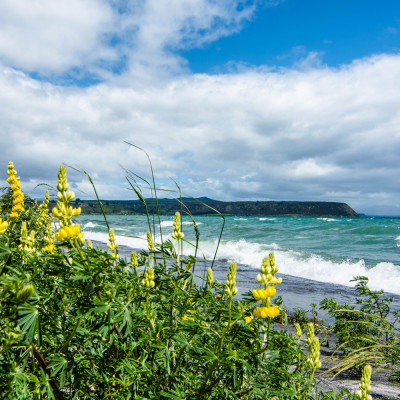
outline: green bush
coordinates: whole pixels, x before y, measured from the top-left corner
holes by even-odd
[[[233,299],[237,291],[235,284],[236,268],[231,265],[226,283],[213,282],[212,271],[207,272],[207,280],[196,286],[193,280],[197,258],[180,254],[179,241],[184,239],[177,214],[173,233],[178,243],[177,250],[171,242],[153,243],[155,231],[148,233],[148,249],[128,260],[119,257],[117,244],[110,228],[109,252],[86,244],[78,226],[71,219],[80,213],[68,204],[75,197],[68,189],[65,169],[61,168],[58,177],[58,202],[53,214],[59,221],[57,233],[45,206],[26,200],[21,203],[20,187],[14,186],[3,194],[0,245],[0,397],[6,399],[265,399],[339,399],[336,393],[321,393],[315,385],[314,372],[319,366],[319,340],[309,333],[309,346],[304,350],[300,341],[287,332],[274,330],[274,320],[279,312],[278,306],[269,302],[275,291],[268,284],[280,282],[274,275],[277,269],[271,256],[265,258],[259,280],[265,285],[253,297],[250,292],[240,302]],[[16,172],[12,165],[11,183],[15,186]],[[255,310],[258,300],[263,303]]]
[[[356,288],[358,295],[357,304],[358,308],[346,304],[342,305],[333,299],[324,299],[321,303],[321,308],[325,309],[336,320],[332,326],[332,332],[337,335],[341,361],[334,367],[338,371],[350,370],[357,373],[368,364],[390,369],[393,381],[400,382],[400,337],[399,322],[400,312],[391,312],[390,305],[393,301],[393,297],[385,296],[383,291],[371,291],[368,286],[368,277],[358,277],[353,280],[357,281]]]

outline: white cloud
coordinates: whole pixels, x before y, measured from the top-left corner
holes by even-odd
[[[252,17],[256,7],[257,0],[221,0],[217,2],[210,0],[176,0],[166,1],[152,0],[127,2],[116,0],[71,0],[67,1],[37,0],[3,0],[0,4],[0,61],[9,66],[46,77],[55,78],[68,74],[83,78],[88,74],[92,76],[105,79],[110,76],[110,69],[131,71],[137,79],[155,79],[151,74],[156,71],[160,74],[180,71],[186,66],[186,61],[176,55],[175,51],[199,46],[240,30],[242,23]]]
[[[111,7],[103,0],[87,0],[83,1],[75,0],[62,1],[42,0],[1,0],[0,5],[0,60],[12,66],[26,71],[44,73],[50,72],[61,73],[73,68],[97,61],[115,57],[113,50],[102,44],[103,35],[113,29],[114,20]]]
[[[140,146],[150,153],[157,177],[165,184],[170,177],[178,180],[186,193],[226,199],[256,198],[261,199],[347,201],[359,211],[374,201],[395,205],[399,204],[400,177],[397,162],[400,149],[400,116],[398,111],[400,100],[400,56],[379,55],[336,69],[312,68],[302,71],[283,70],[279,72],[248,70],[240,73],[215,76],[199,75],[172,78],[164,83],[144,89],[117,86],[110,82],[88,88],[57,87],[36,81],[5,66],[0,77],[0,121],[4,179],[7,162],[13,160],[28,190],[40,179],[54,184],[59,163],[81,166],[91,174],[97,174],[102,196],[110,198],[128,197],[120,164],[148,177],[148,159],[139,151],[125,144],[123,139]],[[71,179],[86,192],[88,188],[82,177],[71,172]]]
[[[0,3],[0,142],[3,164],[0,168],[0,178],[6,180],[7,161],[14,160],[25,191],[29,191],[40,182],[55,184],[58,166],[62,163],[82,167],[93,176],[102,198],[130,197],[120,164],[148,177],[148,160],[142,152],[127,145],[124,139],[149,151],[160,185],[167,186],[170,177],[179,181],[185,193],[197,196],[206,195],[224,200],[235,199],[317,200],[346,201],[361,212],[375,202],[400,208],[398,155],[400,151],[400,55],[377,55],[335,68],[324,67],[319,53],[298,49],[303,59],[291,68],[277,70],[267,66],[255,67],[241,64],[234,72],[219,75],[193,74],[184,70],[185,60],[177,56],[177,50],[195,47],[236,31],[253,15],[257,1],[176,0],[163,2],[153,0],[119,1],[94,0],[65,2],[6,0]],[[75,72],[102,75],[103,83],[90,87],[58,86],[28,77],[30,72],[52,76]],[[90,186],[84,177],[70,170],[71,184],[77,193],[90,191]],[[118,78],[101,63],[116,62],[126,62],[126,69]],[[109,46],[108,39],[113,39],[117,45]]]

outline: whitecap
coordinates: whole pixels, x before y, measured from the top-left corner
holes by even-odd
[[[90,222],[85,223],[83,227],[83,229],[94,228],[98,227],[99,225],[89,221]]]

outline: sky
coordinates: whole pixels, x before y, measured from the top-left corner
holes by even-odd
[[[55,187],[58,167],[63,164],[70,166],[68,173],[70,187],[80,199],[94,198],[92,187],[85,174],[75,171],[82,168],[90,175],[102,199],[135,199],[126,179],[127,172],[150,178],[149,163],[145,153],[130,144],[143,148],[150,157],[159,189],[172,189],[178,183],[184,195],[230,201],[252,200],[335,201],[347,203],[358,212],[370,215],[400,215],[400,1],[393,0],[175,0],[1,0],[0,5],[0,186],[6,186],[8,161],[14,162],[24,192],[39,200],[48,186]],[[169,197],[177,194],[161,191],[159,197]]]

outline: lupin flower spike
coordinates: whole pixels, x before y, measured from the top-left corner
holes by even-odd
[[[151,232],[148,231],[147,233],[147,237],[148,247],[149,251],[155,251],[155,248],[153,240],[151,233]]]
[[[305,339],[307,344],[310,346],[315,336],[314,331],[314,327],[313,323],[309,322],[311,323],[307,323],[307,330],[306,339]]]
[[[43,201],[41,205],[39,206],[38,211],[37,226],[40,227],[44,227],[49,223],[52,221],[52,217],[50,217],[48,213],[49,195],[49,191],[47,190]]]
[[[214,281],[213,277],[213,273],[211,268],[208,268],[207,273],[207,284],[211,290],[213,282]]]
[[[81,207],[75,208],[67,204],[75,198],[75,194],[71,191],[68,190],[68,185],[66,167],[62,165],[59,169],[57,181],[57,188],[58,192],[57,197],[57,206],[53,208],[52,212],[55,217],[60,221],[61,226],[70,226],[72,223],[72,218],[80,215],[81,211]]]
[[[175,239],[179,241],[179,240],[183,239],[184,235],[184,233],[180,231],[181,225],[181,216],[179,212],[176,212],[175,215],[173,226],[173,232],[171,236]]]
[[[295,333],[298,340],[300,341],[300,340],[302,336],[302,332],[301,327],[299,323],[295,323],[294,325],[295,329]]]
[[[261,274],[258,274],[257,279],[258,282],[263,284],[265,289],[266,289],[268,285],[276,285],[282,283],[282,278],[276,278],[275,275],[278,271],[275,261],[274,253],[271,252],[268,257],[264,257],[260,270]]]
[[[12,191],[13,203],[12,211],[10,215],[11,219],[17,218],[20,213],[24,210],[24,196],[21,189],[19,178],[16,177],[17,172],[14,168],[14,164],[9,161],[7,175],[8,173],[9,177],[7,181],[11,186]]]
[[[371,390],[371,379],[372,369],[370,365],[366,365],[364,368],[361,379],[361,382],[359,386],[361,390],[359,390],[355,393],[356,399],[361,400],[372,400],[372,398],[369,394]]]
[[[55,234],[57,241],[71,241],[75,240],[82,245],[84,243],[83,234],[80,230],[79,224],[73,225],[72,218],[80,215],[81,211],[81,207],[75,208],[69,206],[69,202],[75,198],[75,194],[71,191],[68,190],[68,185],[66,167],[61,165],[58,172],[57,185],[58,194],[57,195],[57,206],[53,208],[52,213],[60,222],[61,230]]]
[[[232,299],[238,292],[238,290],[235,285],[236,285],[236,276],[237,264],[235,263],[231,263],[229,269],[227,280],[224,291],[228,298]]]
[[[309,365],[312,370],[315,370],[321,367],[321,361],[319,360],[320,354],[320,345],[318,337],[314,336],[311,342],[310,346],[310,350],[311,350],[307,361]]]
[[[31,231],[28,235],[28,231],[26,221],[23,221],[21,225],[21,231],[20,242],[19,246],[20,248],[28,253],[32,253],[34,251],[35,237],[35,231]]]
[[[115,241],[115,236],[114,231],[115,230],[111,229],[109,231],[109,241],[107,245],[108,248],[112,251],[111,256],[114,260],[115,259],[119,258],[118,250],[117,249],[119,245]]]
[[[149,291],[150,290],[155,286],[154,278],[155,274],[154,268],[150,267],[149,267],[144,274],[144,279],[142,280],[142,284],[145,290]]]
[[[135,269],[138,267],[138,261],[137,254],[134,250],[132,253],[131,251],[131,256],[130,261],[131,267]]]
[[[46,234],[43,239],[47,243],[46,246],[43,247],[42,250],[43,251],[53,252],[54,250],[54,243],[53,245],[54,240],[52,232],[52,229],[50,224],[48,224],[46,228]]]

